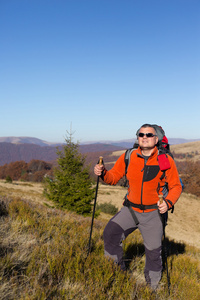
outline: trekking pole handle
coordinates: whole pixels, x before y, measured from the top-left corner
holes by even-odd
[[[161,205],[163,202],[163,195],[158,195],[159,197],[159,201]]]
[[[103,163],[103,157],[101,155],[99,158],[99,163],[97,164],[102,165]]]

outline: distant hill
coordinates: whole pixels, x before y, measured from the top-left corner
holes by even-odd
[[[99,143],[95,143],[97,144],[80,145],[79,146],[80,152],[84,154],[84,153],[93,152],[103,152],[107,151],[111,152],[120,150],[124,150],[126,148],[122,147],[121,147],[117,145],[107,144]]]
[[[51,161],[56,159],[56,147],[48,146],[44,146],[42,147],[38,145],[32,144],[15,144],[3,142],[3,144],[1,141],[0,146],[0,165],[8,164],[8,163],[22,160],[26,162],[28,162],[32,160],[32,159],[36,159],[46,161]]]
[[[26,143],[22,144],[9,143],[5,142],[0,142],[0,164],[1,166],[7,163],[18,161],[22,160],[28,163],[29,162],[33,159],[42,160],[47,162],[51,162],[56,160],[57,158],[57,149],[61,150],[62,146],[60,145],[59,147],[55,146],[42,146],[35,144]],[[80,152],[84,154],[90,152],[105,152],[103,151],[111,152],[119,150],[122,150],[122,148],[117,146],[105,144],[93,144],[91,145],[81,145],[79,146],[80,150]]]
[[[60,144],[48,142],[37,138],[31,137],[0,137],[0,143],[5,142],[5,143],[20,144],[32,144],[42,146],[55,146]]]

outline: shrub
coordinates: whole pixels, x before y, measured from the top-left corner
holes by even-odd
[[[12,183],[12,179],[8,174],[5,179],[6,181],[6,183]]]
[[[118,211],[118,208],[114,205],[110,203],[100,203],[102,204],[97,204],[97,210],[101,210],[103,212],[111,215],[115,215]]]
[[[6,204],[7,202],[8,204],[8,200],[6,199],[4,200],[0,199],[0,217],[5,216],[9,215],[8,214],[8,208]]]

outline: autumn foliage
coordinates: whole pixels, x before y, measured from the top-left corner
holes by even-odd
[[[184,192],[190,193],[195,195],[199,197],[200,195],[200,161],[199,161],[185,160],[187,161],[176,162],[177,167],[181,178],[184,184]]]
[[[51,176],[53,171],[52,168],[52,164],[48,163],[44,161],[36,160],[31,160],[28,164],[24,161],[20,161],[12,162],[3,166],[0,166],[0,179],[4,179],[8,176],[13,180],[31,181],[36,182],[42,182],[43,179],[46,174],[50,176]]]

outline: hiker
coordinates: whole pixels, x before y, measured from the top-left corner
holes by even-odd
[[[162,272],[162,256],[161,258],[163,229],[161,215],[167,212],[175,203],[178,199],[182,190],[177,169],[173,158],[167,155],[171,167],[165,171],[164,176],[159,166],[158,159],[158,149],[156,146],[158,142],[158,137],[154,126],[150,124],[143,124],[137,132],[137,137],[139,146],[131,153],[129,166],[126,174],[128,182],[128,190],[123,206],[119,212],[109,221],[104,230],[104,247],[105,255],[112,258],[125,272],[126,268],[123,256],[122,241],[131,233],[138,228],[142,235],[144,243],[146,258],[144,273],[147,284],[151,286],[154,290],[158,287]],[[115,185],[125,174],[125,154],[122,154],[118,159],[112,169],[108,171],[103,164],[94,166],[94,172],[97,176],[101,176],[102,180],[108,184]],[[158,195],[162,194],[162,188],[167,184],[168,188],[168,194],[161,205]]]

